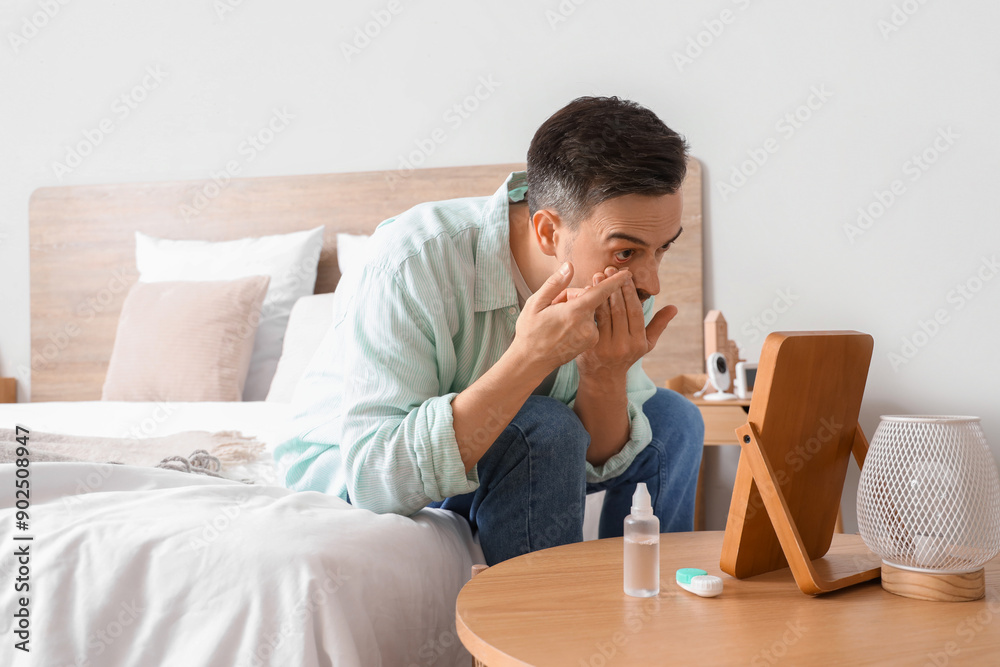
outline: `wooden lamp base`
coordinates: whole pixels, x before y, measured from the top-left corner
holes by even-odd
[[[891,593],[905,597],[924,600],[958,602],[979,600],[985,596],[985,577],[983,568],[970,573],[958,574],[932,574],[912,571],[896,567],[883,562],[881,569],[882,588]]]

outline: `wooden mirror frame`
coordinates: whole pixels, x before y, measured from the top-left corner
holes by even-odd
[[[735,430],[742,448],[720,562],[722,571],[741,579],[789,566],[800,590],[810,595],[827,592],[879,577],[880,561],[870,550],[836,558],[828,557],[851,453],[861,468],[869,445],[857,422],[873,349],[872,336],[854,331],[772,332],[764,342],[747,423]]]

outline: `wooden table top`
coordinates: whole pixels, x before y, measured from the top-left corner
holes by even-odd
[[[736,399],[717,401],[707,400],[702,397],[695,397],[692,395],[685,395],[693,404],[700,406],[728,406],[749,407],[751,403],[751,399]]]
[[[489,667],[516,665],[572,666],[631,665],[858,665],[862,664],[935,665],[1000,664],[1000,556],[986,565],[986,597],[980,601],[959,603],[919,601],[884,592],[877,580],[814,598],[799,592],[788,568],[740,581],[719,570],[722,531],[661,534],[661,585],[658,597],[633,599],[622,591],[622,538],[589,541],[542,550],[500,563],[475,576],[460,592],[456,604],[458,634],[468,650]],[[724,579],[724,592],[718,598],[700,598],[677,587],[673,575],[680,567],[698,567]],[[830,554],[856,553],[865,547],[859,535],[835,535]]]

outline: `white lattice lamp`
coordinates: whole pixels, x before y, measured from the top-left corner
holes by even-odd
[[[1000,476],[977,417],[941,416],[882,416],[869,448],[858,487],[857,512],[860,532],[866,546],[882,558],[882,588],[898,595],[920,599],[962,601],[979,599],[985,595],[984,564],[1000,552]]]

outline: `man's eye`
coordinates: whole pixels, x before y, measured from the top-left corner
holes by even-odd
[[[614,255],[617,260],[621,262],[625,262],[631,257],[635,250],[627,249],[615,253]]]

